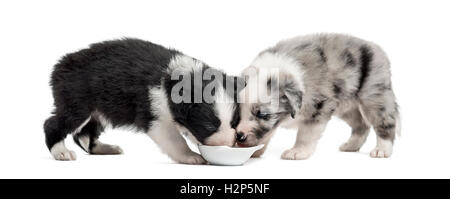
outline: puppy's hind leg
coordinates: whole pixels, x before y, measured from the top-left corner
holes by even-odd
[[[395,137],[396,133],[399,133],[399,114],[398,109],[392,90],[385,91],[387,92],[371,96],[373,97],[369,100],[363,101],[361,107],[364,116],[372,125],[377,135],[377,144],[375,148],[371,151],[370,156],[377,158],[386,158],[391,156],[393,149],[393,144]]]
[[[173,160],[179,163],[188,164],[203,164],[207,162],[198,154],[192,151],[187,144],[185,140],[173,123],[167,122],[155,122],[149,132],[147,133],[154,142],[159,146],[163,153],[165,153]]]
[[[90,154],[107,155],[122,154],[123,150],[119,146],[107,144],[102,143],[98,140],[100,135],[104,130],[104,128],[100,122],[96,118],[92,117],[87,123],[80,131],[79,133],[74,134],[73,138],[76,144],[82,148],[85,151]]]
[[[348,141],[341,145],[339,149],[344,152],[354,152],[359,151],[359,150],[365,142],[368,136],[370,130],[370,126],[369,125],[364,119],[359,109],[356,107],[338,116],[347,123],[352,129],[351,136],[348,140]]]
[[[44,126],[44,130],[45,134],[46,144],[50,151],[53,157],[57,160],[76,160],[76,153],[66,148],[64,140],[68,134],[77,131],[84,126],[89,118],[88,114],[84,115],[75,114],[69,115],[58,114],[52,116],[45,121]]]

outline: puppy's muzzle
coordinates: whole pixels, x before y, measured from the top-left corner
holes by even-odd
[[[237,132],[236,137],[236,141],[240,143],[244,143],[246,141],[247,137],[244,133],[240,132]]]

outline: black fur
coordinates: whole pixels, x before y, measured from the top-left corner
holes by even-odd
[[[93,150],[91,149],[96,146],[96,143],[94,141],[98,139],[100,135],[104,130],[104,128],[97,120],[92,118],[81,130],[81,131],[73,136],[73,138],[76,144],[85,151],[89,153]],[[89,144],[88,149],[83,148],[79,141],[81,141],[78,139],[82,136],[88,136],[90,141],[91,139],[92,141],[93,142],[89,142]]]
[[[316,50],[320,57],[320,59],[322,63],[326,63],[327,62],[327,58],[323,49],[324,48],[320,48],[320,47],[316,49]]]
[[[284,94],[288,99],[290,107],[289,110],[291,110],[290,113],[291,117],[294,118],[298,110],[299,111],[300,110],[302,103],[303,98],[303,94],[299,88],[298,88],[294,82],[290,80],[286,80],[284,83],[283,90]]]
[[[184,126],[191,132],[193,132],[194,137],[199,141],[203,143],[203,141],[217,131],[221,124],[220,120],[217,116],[214,103],[210,103],[214,99],[208,99],[206,95],[202,95],[202,103],[174,103],[173,101],[169,101],[169,106],[176,122]],[[215,71],[214,74],[220,75],[223,81],[221,82],[215,81],[217,77],[213,76],[210,80],[206,79],[202,79],[202,88],[196,88],[189,90],[191,98],[189,102],[195,102],[194,96],[195,90],[193,89],[199,89],[198,91],[203,93],[203,89],[206,85],[221,84],[216,86],[222,86],[227,92],[226,94],[230,96],[230,98],[236,101],[238,92],[237,91],[243,88],[242,82],[243,81],[236,77],[231,78],[222,72],[211,68],[206,65],[200,71],[191,71],[191,77],[200,76],[203,77],[206,70],[211,70]],[[174,85],[182,81],[182,78],[178,80],[172,80],[168,79],[163,83],[166,91],[167,97],[170,98],[170,94]],[[237,125],[240,119],[232,113],[233,117],[230,123],[232,127]],[[234,87],[226,90],[227,81],[233,81],[233,84],[229,84]],[[194,85],[194,79],[191,78],[191,85]],[[212,90],[212,97],[215,93],[215,90]]]
[[[325,100],[321,100],[317,102],[314,104],[315,112],[311,115],[313,116],[311,116],[314,121],[320,114],[325,102],[327,101]]]
[[[345,66],[352,67],[356,65],[356,62],[351,52],[347,49],[346,50],[345,49],[341,55],[341,57],[345,62]]]
[[[373,84],[374,89],[375,89],[381,93],[382,93],[388,90],[391,90],[391,86],[388,84],[383,83],[379,83],[374,85]]]
[[[334,83],[333,86],[333,91],[335,95],[336,98],[339,97],[339,96],[342,91],[342,90],[339,84],[338,83]]]
[[[273,79],[272,81],[273,77],[269,77],[267,81],[267,86],[268,90],[271,90],[272,86]]]
[[[240,110],[240,106],[239,103],[236,103],[231,123],[231,127],[235,129],[238,125],[241,119],[240,112],[241,114]]]
[[[242,90],[246,85],[244,78],[236,77],[235,80],[233,92],[234,91],[231,95],[236,102],[238,102],[238,91]],[[241,119],[240,105],[239,103],[235,103],[235,105],[232,118],[231,125],[232,128],[236,129]]]
[[[255,134],[258,139],[262,138],[266,133],[270,131],[270,128],[268,128],[262,125],[257,126],[259,127],[253,129],[254,134]]]
[[[361,90],[367,77],[369,76],[370,70],[370,65],[372,61],[373,58],[373,54],[368,46],[365,45],[360,47],[360,62],[361,66],[360,69],[360,74],[358,91]]]
[[[63,140],[67,135],[72,132],[91,116],[91,120],[83,127],[78,135],[89,134],[91,139],[97,139],[103,128],[93,115],[100,112],[110,121],[113,127],[128,125],[135,127],[139,131],[147,132],[151,126],[152,122],[160,116],[152,114],[151,100],[149,96],[149,88],[160,87],[162,82],[168,79],[167,69],[170,61],[177,55],[183,55],[179,52],[147,41],[126,38],[128,39],[115,40],[92,44],[89,48],[65,55],[54,68],[50,82],[53,92],[55,109],[52,116],[45,121],[44,128],[46,136],[46,144],[50,150],[55,143]],[[183,103],[179,104],[170,104],[171,112],[178,123],[184,125],[196,137],[203,139],[216,132],[221,122],[215,113],[214,104],[200,103]],[[171,82],[167,81],[164,85],[169,94]]]
[[[395,124],[387,123],[389,124],[383,124],[377,127],[376,126],[376,131],[378,136],[383,139],[392,140],[394,139],[395,135]]]
[[[170,59],[180,53],[174,50],[167,49],[159,45],[135,39],[122,39],[93,44],[89,48],[68,54],[61,59],[59,63],[55,65],[51,78],[51,84],[53,91],[55,109],[52,116],[46,121],[44,128],[46,135],[46,143],[50,150],[55,143],[60,141],[77,128],[95,111],[103,113],[111,122],[113,126],[132,125],[143,132],[148,130],[152,121],[157,117],[150,112],[150,100],[148,94],[149,86],[160,86],[161,79]]]
[[[341,79],[338,79],[334,81],[333,86],[334,97],[337,98],[339,98],[343,91],[343,87],[345,82]]]
[[[231,94],[231,95],[236,102],[238,102],[239,99],[238,98],[239,91],[243,89],[246,85],[246,81],[243,79],[245,78],[237,77],[235,79],[234,87],[233,91],[235,92]],[[235,129],[238,125],[241,119],[240,105],[239,103],[235,103],[234,112],[233,110],[233,115],[231,123],[231,127]]]
[[[173,114],[175,121],[180,124],[187,128],[191,132],[198,132],[193,134],[198,141],[202,142],[208,137],[212,134],[217,131],[221,123],[220,119],[216,115],[213,103],[205,103],[213,100],[209,99],[202,98],[202,103],[192,103],[196,101],[194,100],[195,94],[197,87],[184,92],[190,92],[190,102],[173,103],[175,102],[169,100],[169,107]],[[167,96],[170,99],[170,95],[172,91],[173,86],[183,80],[182,78],[178,80],[166,80],[164,84]],[[191,71],[191,77],[203,75],[206,69],[209,69],[209,67],[205,67],[201,70],[197,71]],[[202,79],[202,87],[203,87],[210,83],[214,83],[213,80],[206,80]],[[194,85],[194,78],[191,78],[191,85]]]

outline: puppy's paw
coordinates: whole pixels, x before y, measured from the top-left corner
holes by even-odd
[[[262,157],[260,156],[264,153],[262,152],[256,152],[250,156],[253,158],[257,158]]]
[[[390,149],[387,147],[377,147],[371,151],[370,156],[373,158],[387,158],[391,156],[392,154],[392,149]]]
[[[361,146],[354,143],[349,142],[345,142],[347,143],[342,144],[339,149],[340,151],[345,152],[355,152],[359,151]]]
[[[314,150],[304,147],[302,148],[294,148],[284,151],[281,157],[282,159],[289,160],[303,160],[308,158],[312,155],[313,151]]]
[[[71,161],[76,160],[76,153],[73,151],[68,150],[64,150],[62,151],[52,152],[52,156],[53,156],[55,160],[67,161]]]
[[[259,158],[260,157],[264,154],[265,150],[265,148],[264,148],[262,149],[261,149],[252,154],[253,155],[251,157],[255,158]]]
[[[96,143],[98,144],[94,147],[92,149],[90,152],[91,154],[104,155],[111,155],[122,154],[123,152],[123,151],[120,147],[116,145],[112,145],[101,143]]]
[[[177,160],[174,161],[176,161],[183,164],[206,164],[206,160],[204,160],[202,156],[196,153],[192,152],[193,153],[186,154],[186,155],[181,157]]]

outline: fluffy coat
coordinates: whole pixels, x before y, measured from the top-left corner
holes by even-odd
[[[227,81],[218,82],[213,79],[203,79],[204,71],[213,71],[227,80],[231,78],[222,72],[212,68],[200,61],[185,55],[178,51],[142,40],[126,39],[107,41],[90,45],[89,48],[65,55],[54,68],[50,82],[53,92],[55,109],[52,116],[45,121],[44,130],[46,137],[46,143],[54,158],[58,160],[72,160],[76,158],[74,152],[67,149],[64,144],[64,140],[68,134],[72,134],[75,141],[82,149],[91,154],[119,154],[123,151],[117,146],[101,143],[98,138],[108,124],[114,127],[128,126],[133,128],[137,131],[146,133],[158,144],[162,151],[178,162],[195,164],[204,162],[203,158],[190,150],[180,132],[186,133],[195,143],[211,145],[233,145],[235,133],[232,127],[234,110],[237,106],[233,100],[235,96],[232,92],[224,94],[220,97],[232,100],[220,103],[216,97],[209,102],[205,102],[203,98],[198,102],[173,102],[171,96],[173,88],[185,78],[189,78],[195,74],[200,74],[200,90],[210,83],[215,83],[224,88]],[[176,92],[194,93],[195,88],[182,88],[185,90]],[[183,77],[179,79],[174,79],[171,74],[177,71]],[[215,94],[220,94],[226,89],[218,89]]]
[[[386,55],[378,45],[351,36],[338,34],[319,34],[313,35],[301,36],[285,40],[261,52],[243,73],[247,77],[249,86],[239,94],[243,103],[241,107],[242,119],[237,128],[240,139],[240,145],[249,146],[263,143],[267,144],[274,130],[279,126],[283,126],[297,129],[298,133],[294,147],[284,152],[281,158],[288,159],[304,159],[309,157],[313,152],[322,132],[333,114],[345,121],[352,127],[352,134],[349,140],[340,147],[340,151],[358,151],[365,141],[372,125],[377,135],[377,146],[371,153],[371,157],[389,157],[392,153],[392,147],[396,132],[399,132],[399,113],[391,82],[390,64]],[[272,96],[270,103],[260,103],[261,94],[256,91],[271,90],[272,85],[279,91],[279,96]],[[255,155],[260,156],[265,148]]]

